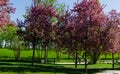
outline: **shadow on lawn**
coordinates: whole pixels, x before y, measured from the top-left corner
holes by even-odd
[[[32,73],[37,72],[47,72],[58,73],[73,74],[84,74],[85,70],[84,69],[80,69],[68,68],[65,67],[60,65],[54,65],[56,64],[51,65],[47,64],[49,65],[45,64],[39,64],[35,63],[35,64],[32,68],[31,63],[27,63],[17,62],[0,62],[0,71],[3,72],[15,72],[19,73],[30,72],[34,72]],[[93,74],[100,71],[106,70],[108,69],[88,69],[88,74]]]

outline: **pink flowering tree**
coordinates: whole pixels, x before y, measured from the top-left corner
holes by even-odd
[[[91,0],[89,1],[85,0],[81,1],[83,2],[76,3],[73,9],[70,13],[67,11],[65,16],[62,17],[61,21],[62,21],[59,26],[60,26],[58,30],[57,31],[58,33],[56,34],[59,34],[57,39],[59,40],[58,45],[59,45],[68,49],[68,52],[70,52],[74,54],[75,54],[76,61],[75,62],[75,66],[77,69],[77,58],[79,55],[79,51],[84,51],[85,53],[85,62],[87,65],[87,55],[90,55],[90,53],[87,53],[90,51],[93,56],[95,54],[92,54],[93,53],[97,54],[95,53],[98,51],[91,51],[91,50],[93,49],[94,50],[97,48],[101,49],[100,48],[100,28],[104,23],[104,14],[102,10],[103,8],[98,2],[97,0]],[[85,67],[87,68],[86,65]]]
[[[10,15],[8,14],[16,12],[15,11],[15,9],[9,4],[9,0],[0,0],[0,26],[3,27],[4,27],[5,23],[6,24],[12,25],[12,22],[10,20]]]
[[[26,16],[25,22],[24,23],[20,23],[19,21],[19,25],[20,27],[23,26],[25,27],[25,30],[21,31],[23,30],[18,31],[19,34],[21,34],[24,40],[29,42],[29,44],[30,42],[33,50],[32,59],[32,65],[34,65],[34,60],[36,45],[40,43],[41,42],[43,44],[45,52],[44,55],[44,63],[48,62],[47,61],[47,51],[48,51],[47,49],[49,45],[52,41],[54,36],[54,31],[53,29],[56,23],[51,19],[56,18],[57,18],[57,14],[58,15],[55,8],[51,6],[47,5],[49,6],[45,6],[44,4],[40,3],[33,5],[30,9],[27,15]]]
[[[101,28],[100,27],[104,24],[104,20],[105,16],[103,11],[101,10],[103,10],[103,6],[101,6],[97,0],[84,0],[80,2],[75,4],[73,11],[74,12],[74,16],[75,20],[74,21],[76,26],[78,26],[77,29],[79,26],[79,30],[77,30],[81,33],[77,35],[76,33],[76,37],[77,36],[79,35],[80,43],[82,46],[81,50],[82,48],[84,52],[85,62],[85,68],[87,73],[87,55],[96,55],[96,51],[98,52],[100,52],[96,50],[99,49],[101,49],[100,42],[100,32]],[[90,50],[91,52],[91,53],[89,52]]]
[[[7,31],[7,28],[9,24],[9,26],[14,26],[14,22],[13,22],[10,20],[10,14],[15,12],[15,8],[12,7],[9,2],[9,0],[0,0],[0,38],[2,42],[4,40],[6,41],[6,37],[4,37],[6,35],[4,34]],[[4,38],[3,37],[4,37]]]
[[[115,10],[111,10],[108,15],[107,14],[105,21],[106,19],[105,24],[103,27],[103,41],[102,39],[103,43],[103,48],[107,50],[104,51],[111,52],[112,52],[112,63],[113,61],[112,66],[113,70],[114,68],[114,53],[118,52],[119,48],[119,44],[120,38],[119,33],[120,35],[119,31],[120,17],[120,13],[116,13],[118,12]]]

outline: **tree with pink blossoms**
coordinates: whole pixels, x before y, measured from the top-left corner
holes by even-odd
[[[9,4],[9,0],[0,0],[0,26],[3,27],[4,27],[5,24],[9,24],[9,25],[13,23],[10,21],[10,15],[8,14],[13,13],[15,12],[15,8],[14,8]]]
[[[32,65],[34,65],[34,61],[35,51],[36,45],[40,43],[41,42],[43,44],[45,52],[44,55],[44,63],[48,62],[47,61],[47,51],[48,51],[47,49],[52,40],[53,40],[54,32],[53,27],[54,29],[55,24],[52,19],[53,18],[57,18],[57,14],[58,15],[55,8],[51,6],[47,5],[49,6],[45,6],[44,4],[40,3],[34,5],[34,2],[33,5],[30,9],[27,15],[24,23],[20,23],[20,25],[19,26],[23,24],[23,25],[25,28],[25,30],[24,31],[20,30],[17,32],[23,36],[24,40],[29,42],[29,44],[30,42],[33,50],[32,59]]]
[[[11,4],[10,5],[9,0],[0,0],[0,28],[1,36],[2,40],[0,41],[3,41],[3,39],[5,40],[7,38],[3,38],[2,37],[6,36],[3,34],[7,31],[7,27],[5,26],[9,26],[8,25],[14,28],[13,26],[15,26],[15,23],[14,22],[10,20],[10,14],[15,12],[15,8],[13,8]]]
[[[106,17],[104,26],[102,27],[103,29],[103,41],[102,39],[103,43],[103,48],[107,50],[104,51],[111,52],[112,54],[112,67],[114,70],[114,53],[118,52],[119,48],[120,43],[119,45],[120,38],[119,33],[120,16],[120,13],[116,13],[118,12],[115,10],[111,10],[107,16]]]
[[[80,43],[82,46],[81,50],[82,48],[84,52],[85,62],[85,69],[87,73],[87,55],[89,55],[89,51],[90,51],[94,54],[91,55],[93,55],[97,53],[93,51],[97,51],[95,50],[99,49],[97,50],[101,49],[100,40],[100,32],[101,28],[100,28],[103,24],[104,26],[104,20],[105,16],[103,11],[101,10],[103,10],[103,6],[101,6],[97,0],[84,0],[80,2],[75,4],[73,11],[74,13],[74,21],[76,26],[78,26],[77,29],[79,26],[79,30],[80,34],[79,35]],[[97,52],[99,52],[98,50]]]
[[[86,0],[81,1],[83,2],[77,3],[75,4],[74,9],[70,13],[67,11],[65,16],[62,17],[62,22],[58,24],[60,24],[60,26],[57,32],[59,32],[56,34],[59,34],[57,39],[59,40],[58,45],[61,45],[59,46],[64,47],[68,49],[68,52],[73,52],[71,53],[75,54],[76,61],[75,62],[75,66],[77,69],[77,58],[79,55],[79,51],[85,51],[85,57],[87,57],[88,53],[90,50],[91,49],[100,48],[99,35],[100,31],[100,26],[104,24],[104,14],[102,10],[103,9],[101,5],[95,0],[88,1]],[[94,46],[96,43],[96,47]],[[86,58],[85,60],[87,61]]]

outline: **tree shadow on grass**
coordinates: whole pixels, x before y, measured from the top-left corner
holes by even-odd
[[[70,68],[59,65],[57,65],[53,64],[53,65],[39,64],[35,63],[35,65],[33,66],[31,66],[31,63],[24,63],[20,62],[16,63],[15,61],[15,63],[7,62],[0,62],[0,71],[3,72],[14,72],[18,73],[31,72],[33,73],[38,72],[45,72],[58,73],[73,74],[84,74],[85,72],[85,70],[83,69],[78,69]],[[105,69],[88,69],[88,74],[96,74],[94,73],[99,72],[105,70],[109,70],[107,68]]]

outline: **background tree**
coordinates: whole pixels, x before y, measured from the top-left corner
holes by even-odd
[[[15,8],[14,8],[9,4],[9,0],[0,0],[0,31],[2,32],[7,29],[5,27],[6,24],[13,25],[12,23],[14,22],[11,22],[10,17],[9,13],[10,14],[15,12]],[[1,43],[3,41],[1,38]]]
[[[9,25],[7,24],[5,25],[5,29],[3,29],[3,30],[0,34],[0,38],[1,36],[2,40],[4,43],[3,47],[6,48],[10,49],[14,51],[15,60],[19,60],[20,58],[20,49],[22,48],[20,48],[22,44],[21,42],[23,42],[19,40],[21,39],[18,38],[17,32],[16,34],[18,28],[15,24],[14,22],[13,25]]]
[[[3,27],[4,27],[4,26],[6,23],[10,25],[11,23],[9,14],[12,13],[16,12],[15,11],[15,9],[9,4],[9,0],[1,0],[0,3],[0,17],[1,15],[0,20],[0,26]]]
[[[118,12],[115,10],[111,10],[107,16],[106,17],[106,21],[104,26],[103,27],[103,41],[102,39],[104,48],[105,50],[106,48],[107,52],[112,52],[112,67],[114,70],[114,53],[118,52],[119,50],[119,38],[120,38],[119,34],[119,30],[120,18],[120,14],[119,16],[120,13],[116,13]]]

